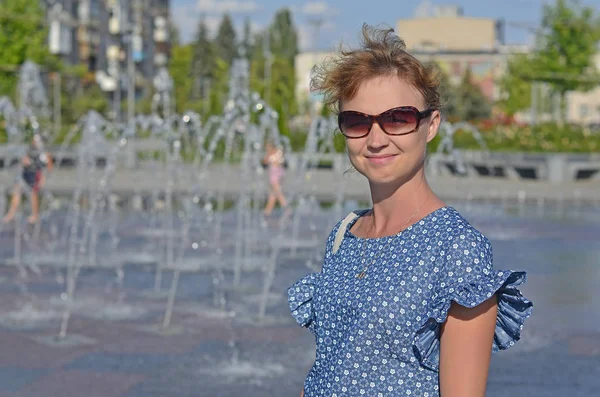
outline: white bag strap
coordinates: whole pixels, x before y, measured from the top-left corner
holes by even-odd
[[[353,211],[347,215],[341,223],[336,233],[332,250],[333,254],[337,252],[343,240],[348,224],[358,217],[361,211]]]

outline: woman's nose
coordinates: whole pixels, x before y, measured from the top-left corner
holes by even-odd
[[[372,148],[376,149],[387,146],[389,143],[389,137],[383,130],[380,125],[376,122],[374,122],[371,128],[371,130],[367,138],[367,145]]]

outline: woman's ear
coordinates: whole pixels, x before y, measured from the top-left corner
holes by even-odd
[[[428,143],[432,141],[437,135],[438,131],[441,121],[441,114],[439,110],[434,110],[430,117],[427,134],[427,141]]]

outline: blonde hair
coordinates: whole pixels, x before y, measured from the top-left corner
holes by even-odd
[[[363,23],[362,36],[359,48],[345,50],[340,47],[339,53],[315,66],[312,71],[311,90],[322,95],[324,104],[335,112],[339,111],[341,101],[354,98],[361,84],[366,81],[375,77],[395,75],[405,80],[415,87],[422,95],[425,101],[427,108],[441,110],[439,89],[440,83],[439,70],[433,65],[425,66],[420,61],[406,51],[405,42],[395,34],[393,29],[378,29]]]

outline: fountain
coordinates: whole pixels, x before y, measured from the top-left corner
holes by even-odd
[[[327,232],[357,203],[348,203],[349,179],[341,176],[348,163],[334,153],[333,136],[337,122],[332,116],[312,119],[304,151],[292,154],[289,140],[278,132],[278,115],[248,84],[248,61],[240,58],[232,64],[229,93],[223,113],[203,120],[196,112],[174,113],[172,82],[164,69],[157,75],[151,115],[137,115],[125,125],[90,110],[72,128],[56,151],[55,170],[48,174],[48,181],[58,186],[55,195],[44,195],[40,220],[32,229],[20,218],[0,231],[0,258],[5,266],[14,266],[16,277],[2,281],[18,286],[7,302],[0,326],[14,330],[36,330],[36,341],[52,347],[104,343],[93,332],[93,326],[77,327],[73,320],[100,322],[115,330],[125,329],[165,340],[170,336],[202,338],[207,323],[226,347],[193,374],[240,384],[240,379],[265,379],[288,372],[290,364],[276,358],[270,365],[256,365],[265,356],[248,336],[258,338],[273,332],[273,340],[291,338],[286,327],[295,325],[286,308],[282,289],[307,270],[319,271]],[[549,227],[539,218],[551,208],[544,201],[529,212],[524,191],[513,209],[508,193],[490,191],[489,203],[466,203],[467,212],[499,243],[500,260],[518,260],[529,247],[521,241],[542,234],[552,241],[558,241],[558,228]],[[43,132],[45,103],[30,64],[24,76],[31,84],[21,84],[25,100],[16,106],[6,98],[0,98],[0,111],[10,138],[1,150],[21,153],[27,129]],[[261,161],[267,138],[283,148],[287,156],[286,193],[291,207],[264,220],[262,210],[268,187]],[[437,155],[451,154],[458,174],[465,173],[465,155],[453,145],[456,130],[469,130],[487,154],[480,132],[468,124],[441,124],[442,139]],[[317,198],[322,166],[327,163],[339,174],[329,208],[322,209]],[[535,330],[542,336],[526,348],[537,350],[556,339],[556,335]],[[596,219],[579,204],[577,213],[567,213],[583,222]],[[531,265],[546,270],[546,259],[531,255]],[[577,238],[593,241],[594,226],[587,227]],[[521,216],[536,217],[529,226],[506,211],[514,211]],[[310,358],[290,361],[295,371]],[[524,244],[514,258],[514,248],[502,244]],[[490,203],[496,196],[504,200],[501,208]],[[74,181],[72,191],[68,180],[57,179],[65,174]],[[579,230],[570,224],[562,224],[571,232]],[[566,214],[568,208],[557,208],[556,213]],[[2,170],[18,176],[15,168]]]
[[[453,169],[454,173],[465,176],[467,173],[467,169],[463,153],[459,149],[455,147],[454,140],[455,133],[460,130],[465,131],[471,134],[478,144],[484,155],[487,159],[489,156],[489,149],[479,130],[472,124],[465,122],[451,123],[447,121],[443,121],[440,125],[438,132],[442,138],[438,147],[437,148],[436,153],[441,154],[447,153],[454,159]]]
[[[97,123],[101,120],[90,117],[84,127],[78,149],[77,170],[77,187],[73,194],[72,201],[72,215],[69,230],[68,253],[66,284],[66,290],[61,296],[65,304],[58,337],[63,341],[67,335],[67,328],[75,300],[75,287],[81,268],[86,265],[90,267],[98,267],[97,256],[97,251],[100,217],[102,211],[106,209],[110,194],[110,183],[116,169],[116,157],[119,151],[127,144],[126,136],[118,136],[116,144],[106,147],[108,143]],[[106,163],[99,176],[95,155],[99,147],[108,151]],[[82,213],[82,201],[87,202],[87,213]],[[84,222],[80,231],[80,221]]]
[[[25,61],[20,69],[18,84],[18,107],[21,121],[30,121],[34,118],[49,118],[49,109],[47,96],[45,87],[42,82],[40,70],[39,66],[30,61]]]
[[[76,183],[65,212],[47,210],[40,225],[49,241],[43,247],[15,247],[16,263],[44,269],[65,269],[65,288],[57,305],[62,312],[58,335],[62,343],[67,343],[69,322],[74,310],[78,311],[77,285],[83,269],[113,269],[115,277],[106,283],[105,292],[113,294],[116,286],[120,304],[127,264],[155,265],[154,286],[139,295],[144,298],[166,300],[161,325],[149,327],[154,331],[173,332],[172,323],[181,276],[185,273],[212,272],[212,303],[208,306],[193,304],[188,310],[227,319],[237,310],[232,306],[242,293],[245,301],[257,303],[258,320],[266,323],[266,309],[277,299],[271,289],[277,265],[287,251],[290,257],[299,257],[306,251],[311,252],[307,264],[320,261],[323,233],[318,232],[332,215],[320,211],[318,203],[310,188],[312,172],[324,158],[333,152],[332,138],[335,122],[334,118],[318,118],[309,128],[307,148],[288,171],[290,210],[272,228],[262,222],[261,209],[267,187],[261,162],[264,142],[267,138],[291,153],[289,140],[278,133],[278,114],[249,89],[249,65],[247,59],[236,59],[231,67],[229,96],[222,115],[210,117],[203,125],[199,115],[189,111],[180,116],[173,112],[172,81],[165,70],[160,70],[154,81],[156,90],[150,115],[137,115],[131,124],[123,125],[90,111],[69,131],[58,150],[55,162],[58,169],[68,166],[69,148],[77,148],[73,159]],[[120,221],[118,199],[110,188],[123,164],[161,177],[163,185],[154,184],[145,205],[143,196],[136,200],[136,210],[150,213],[144,225],[135,227],[135,237],[146,242],[132,246],[126,242],[129,237],[122,228],[127,224]],[[235,169],[246,183],[232,197],[227,188],[225,176],[215,191],[206,188],[206,175],[216,170],[230,172]],[[344,200],[344,180],[337,191],[334,216],[338,214]],[[123,155],[131,156],[133,149],[154,154],[148,159],[130,158],[123,163]],[[262,273],[261,288],[255,281],[245,282],[244,274],[257,275]],[[164,272],[171,273],[170,286],[165,292],[162,288]],[[131,180],[131,189],[135,191],[144,181]],[[253,315],[242,318],[236,314],[236,320],[256,319]],[[233,201],[232,211],[225,208],[228,201]],[[221,159],[217,162],[217,151],[222,149]]]
[[[11,189],[18,188],[21,194],[25,194],[31,201],[31,189],[28,184],[23,183],[21,176],[22,172],[22,159],[26,152],[26,148],[22,144],[25,137],[31,135],[31,139],[36,139],[36,143],[41,153],[45,152],[42,138],[43,132],[39,121],[48,117],[48,102],[45,89],[41,79],[39,66],[29,61],[23,64],[20,69],[17,88],[18,106],[14,106],[9,98],[5,97],[0,98],[0,112],[6,124],[6,129],[8,137],[8,144],[4,149],[5,155],[3,156],[4,168],[13,173],[15,184]],[[12,263],[17,266],[22,277],[26,277],[27,273],[21,258],[23,241],[30,242],[36,241],[39,236],[39,222],[36,222],[33,231],[29,230],[22,225],[22,213],[20,205],[15,216],[14,247]],[[48,160],[43,153],[39,159],[47,164]],[[4,201],[6,192],[0,189]],[[5,203],[0,208],[4,212]],[[32,270],[37,270],[35,266],[31,266]],[[47,199],[52,197],[45,195]]]

